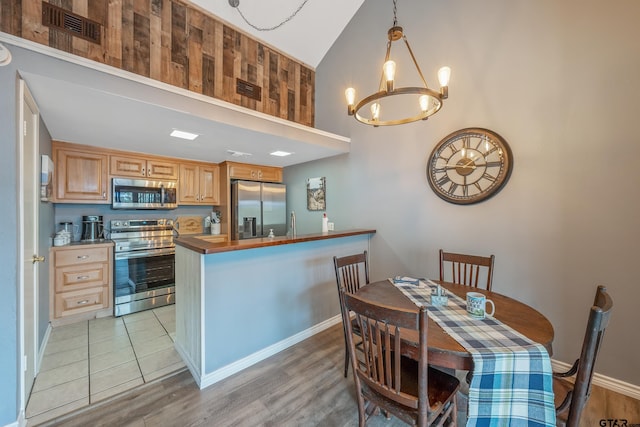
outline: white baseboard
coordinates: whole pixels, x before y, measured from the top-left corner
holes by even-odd
[[[24,427],[28,424],[26,424],[25,414],[24,410],[21,410],[18,416],[17,420],[9,424],[7,424],[3,427]]]
[[[635,399],[640,400],[640,386],[624,382],[620,380],[602,375],[603,374],[594,373],[592,383],[599,386]],[[552,359],[551,361],[553,372],[565,372],[571,368],[572,364],[570,364]]]
[[[337,315],[324,321],[281,341],[274,344],[248,356],[221,368],[208,374],[201,376],[199,380],[194,376],[200,388],[202,389],[214,384],[275,354],[308,338],[342,321],[341,315]]]
[[[36,363],[35,372],[36,376],[40,371],[41,365],[46,347],[51,334],[52,328],[51,323],[48,323],[42,343],[39,350],[37,359]]]

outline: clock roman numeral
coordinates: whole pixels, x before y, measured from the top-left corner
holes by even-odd
[[[475,181],[474,186],[477,188],[478,192],[482,192],[482,189],[479,183],[477,181],[476,183]]]
[[[497,177],[495,177],[485,172],[482,177],[483,178],[488,180],[492,182],[495,181]]]
[[[459,185],[451,181],[451,184],[448,190],[448,193],[453,194],[454,194],[458,186]],[[465,188],[467,187],[462,187]]]
[[[446,174],[438,180],[437,183],[440,187],[443,187],[446,183],[450,181],[450,178]]]
[[[486,163],[486,167],[500,167],[502,166],[502,162],[500,161],[491,161],[493,162],[488,162]]]
[[[470,148],[470,136],[466,136],[462,138],[462,147],[465,148]]]
[[[494,152],[499,150],[499,148],[495,146],[493,146],[490,150],[485,153],[484,154],[485,157],[487,157]]]

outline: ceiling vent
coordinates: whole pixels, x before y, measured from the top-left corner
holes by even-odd
[[[252,154],[250,153],[242,152],[228,149],[227,152],[229,154],[233,157],[238,157],[251,156]]]
[[[98,23],[43,1],[42,4],[42,24],[46,26],[52,27],[72,35],[101,45],[101,25]]]

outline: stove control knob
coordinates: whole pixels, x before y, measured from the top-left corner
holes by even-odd
[[[121,225],[120,221],[114,221],[113,224],[113,226],[118,227]]]
[[[173,226],[173,220],[169,219],[166,220],[166,225],[169,226]]]

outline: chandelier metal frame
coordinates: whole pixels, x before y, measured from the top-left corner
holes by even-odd
[[[394,0],[394,24],[388,31],[388,39],[384,63],[385,65],[390,62],[390,55],[393,42],[403,39],[413,63],[424,86],[414,86],[395,88],[393,77],[385,79],[385,71],[383,66],[378,92],[372,94],[355,103],[355,90],[351,87],[345,91],[348,107],[348,114],[354,116],[358,121],[375,127],[404,124],[426,119],[439,111],[443,105],[443,100],[448,98],[448,81],[450,73],[450,67],[442,67],[439,72],[441,86],[439,91],[429,88],[402,27],[397,25],[397,0]],[[375,102],[384,98],[399,95],[418,95],[420,99],[418,113],[405,118],[385,120],[380,120],[380,105]],[[373,102],[371,119],[359,113],[362,108]],[[395,72],[395,63],[393,63],[393,72]],[[446,75],[440,77],[441,72]]]

